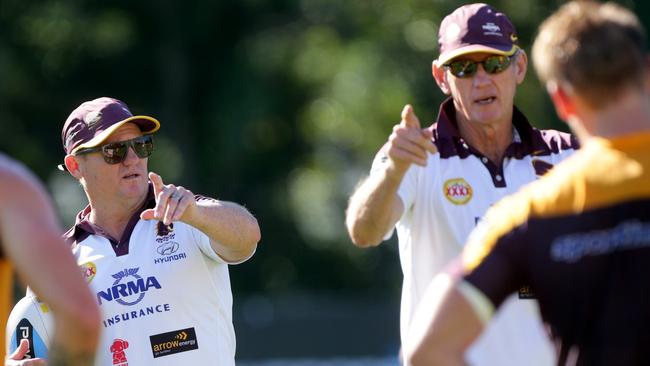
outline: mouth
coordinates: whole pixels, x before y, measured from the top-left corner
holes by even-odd
[[[492,103],[497,100],[496,96],[487,96],[489,97],[480,98],[475,100],[474,102],[480,105],[488,105]]]
[[[136,173],[133,173],[125,175],[122,178],[127,180],[136,179],[140,177],[140,174]]]

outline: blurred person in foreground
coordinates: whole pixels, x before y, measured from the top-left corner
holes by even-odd
[[[559,115],[582,140],[583,148],[544,177],[493,207],[470,237],[456,271],[436,277],[419,308],[407,343],[406,352],[413,365],[461,365],[463,352],[479,335],[494,312],[509,294],[526,285],[537,298],[543,317],[557,346],[557,365],[647,365],[650,354],[650,287],[647,282],[650,275],[650,89],[649,61],[644,28],[632,12],[614,3],[575,1],[564,5],[543,23],[533,46],[534,63]]]
[[[61,232],[55,213],[49,198],[39,181],[25,167],[4,155],[0,154],[0,342],[0,356],[6,365],[44,365],[45,361],[41,359],[34,359],[26,361],[17,361],[29,348],[28,340],[23,339],[15,353],[5,359],[5,334],[6,322],[13,299],[12,292],[12,265],[24,283],[29,284],[36,294],[51,307],[55,325],[49,360],[49,365],[91,365],[98,341],[100,321],[99,311],[94,297],[89,291],[69,249],[60,236]]]
[[[77,216],[75,225],[66,234],[78,263],[84,269],[89,285],[96,296],[102,314],[100,343],[94,365],[197,365],[204,364],[235,365],[235,336],[232,321],[232,295],[227,265],[244,262],[252,256],[260,239],[260,230],[256,219],[243,207],[234,203],[195,195],[184,187],[164,183],[160,176],[147,170],[148,158],[154,150],[153,134],[161,127],[157,119],[147,116],[133,116],[125,104],[117,99],[103,97],[82,104],[72,112],[63,126],[62,139],[65,152],[65,168],[84,188],[89,204]]]
[[[432,278],[442,270],[448,262],[460,253],[468,235],[491,205],[542,175],[573,152],[578,143],[567,133],[535,129],[521,111],[514,106],[515,91],[525,78],[528,62],[527,54],[518,46],[516,30],[506,15],[486,4],[476,3],[462,6],[443,19],[439,31],[440,56],[432,64],[433,76],[443,93],[450,96],[440,107],[437,119],[431,127],[423,129],[411,106],[407,105],[402,112],[402,118],[375,159],[369,178],[362,183],[350,199],[346,222],[352,241],[360,247],[374,246],[390,236],[393,226],[397,227],[401,263],[404,276],[401,309],[401,337],[403,342],[413,321],[413,314]],[[476,365],[549,365],[553,359],[553,351],[540,321],[537,307],[534,300],[512,296],[487,333],[468,351],[467,360]]]

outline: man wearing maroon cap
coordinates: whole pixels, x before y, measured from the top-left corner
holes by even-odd
[[[615,3],[577,0],[568,2],[542,23],[533,46],[535,67],[552,100],[558,114],[580,138],[584,147],[545,176],[492,207],[468,239],[458,271],[437,275],[425,296],[436,300],[418,309],[406,345],[409,363],[415,366],[462,365],[463,351],[480,333],[485,323],[509,295],[526,285],[534,293],[557,350],[556,365],[647,365],[650,358],[650,311],[650,143],[650,73],[646,32],[635,13]]]
[[[450,97],[442,103],[436,122],[423,129],[410,104],[404,107],[401,120],[375,159],[370,175],[351,197],[347,211],[346,223],[353,242],[360,247],[375,246],[390,236],[394,226],[398,231],[400,258],[404,276],[401,310],[401,335],[403,344],[413,323],[413,315],[417,306],[427,306],[424,294],[433,277],[445,269],[449,262],[459,254],[469,234],[491,205],[542,175],[572,152],[577,144],[568,134],[550,130],[542,131],[533,128],[524,115],[514,105],[514,97],[518,85],[523,82],[527,69],[527,54],[518,47],[516,30],[506,15],[484,3],[464,5],[443,19],[439,29],[440,56],[432,64],[432,74],[442,92]],[[552,350],[540,322],[535,300],[523,292],[508,299],[503,309],[487,328],[485,334],[473,344],[465,355],[468,362],[475,365],[547,365],[553,361]]]
[[[126,364],[153,365],[204,364],[234,365],[235,342],[231,311],[232,299],[227,265],[243,262],[252,256],[260,237],[258,222],[246,209],[237,204],[196,195],[183,187],[164,183],[159,175],[147,171],[147,162],[154,149],[153,133],[159,129],[160,123],[154,118],[147,116],[133,116],[125,104],[119,100],[104,97],[83,103],[69,116],[62,129],[62,140],[66,154],[63,168],[82,184],[90,204],[78,214],[75,225],[66,234],[78,263],[98,301],[102,315],[102,334],[94,365]]]

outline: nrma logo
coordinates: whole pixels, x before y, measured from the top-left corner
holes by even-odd
[[[97,298],[100,305],[102,304],[102,301],[111,301],[115,300],[118,304],[131,306],[140,302],[144,297],[146,292],[151,288],[161,289],[161,286],[156,278],[152,276],[145,279],[137,274],[139,268],[133,268],[125,269],[111,276],[116,279],[112,286],[103,291],[97,292]],[[132,278],[132,280],[127,279]]]

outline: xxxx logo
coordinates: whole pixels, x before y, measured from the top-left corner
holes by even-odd
[[[454,204],[459,205],[463,205],[469,202],[473,194],[473,190],[471,186],[462,178],[454,178],[446,181],[443,186],[443,193],[448,200]]]
[[[80,268],[84,277],[85,278],[87,283],[90,283],[94,278],[97,273],[97,269],[95,263],[91,262],[88,262],[81,265],[80,264]]]
[[[175,336],[175,339],[180,340],[186,340],[188,338],[188,334],[184,331]]]

